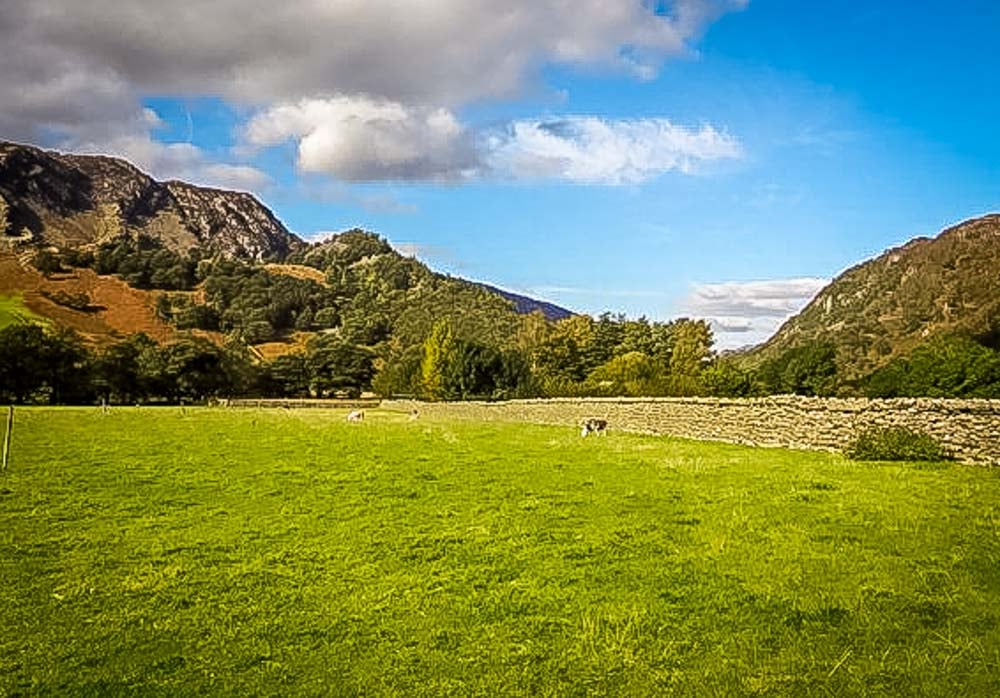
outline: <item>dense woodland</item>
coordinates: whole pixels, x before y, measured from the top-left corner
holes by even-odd
[[[201,259],[196,251],[183,256],[146,237],[121,237],[88,253],[41,254],[35,263],[45,272],[79,265],[120,276],[136,287],[160,290],[157,312],[180,330],[202,330],[223,334],[222,345],[194,334],[163,346],[140,334],[101,349],[90,348],[71,333],[17,324],[0,331],[0,400],[18,402],[87,403],[105,399],[116,403],[197,401],[216,396],[320,397],[353,396],[370,389],[383,396],[404,395],[430,399],[501,399],[542,396],[752,396],[765,394],[1000,397],[1000,354],[994,337],[938,336],[861,380],[843,380],[834,346],[816,343],[795,347],[750,370],[740,356],[716,356],[708,324],[686,319],[663,323],[606,314],[595,319],[581,314],[554,322],[537,313],[518,315],[510,302],[474,284],[434,273],[417,260],[397,254],[384,239],[362,231],[349,231],[328,242],[303,249],[285,262],[320,270],[325,283],[230,259]],[[267,362],[252,345],[294,337],[302,340],[298,349]]]

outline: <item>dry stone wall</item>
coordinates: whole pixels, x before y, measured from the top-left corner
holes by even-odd
[[[879,400],[774,396],[749,399],[707,398],[618,398],[519,400],[504,402],[464,402],[430,403],[400,400],[383,401],[383,408],[404,411],[416,409],[425,415],[458,419],[508,421],[577,426],[586,418],[606,418],[611,429],[756,445],[829,450],[843,450],[864,428],[900,426],[931,435],[961,461],[1000,464],[1000,400],[905,399]]]

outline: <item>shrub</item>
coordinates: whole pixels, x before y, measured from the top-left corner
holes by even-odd
[[[945,449],[931,436],[902,427],[891,427],[885,428],[871,427],[861,432],[854,441],[845,451],[845,455],[853,460],[882,461],[914,461],[935,462],[947,460],[949,457]]]

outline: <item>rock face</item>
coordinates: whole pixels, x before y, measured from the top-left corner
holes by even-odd
[[[749,353],[745,359],[750,366],[778,356],[786,350],[812,342],[830,343],[836,348],[838,366],[846,378],[862,377],[896,357],[905,354],[934,334],[957,333],[984,336],[1000,329],[1000,215],[994,214],[960,223],[931,239],[919,238],[845,271],[818,294],[801,313],[787,321],[772,338]]]
[[[60,154],[22,145],[0,142],[0,194],[9,204],[10,235],[30,230],[36,243],[61,247],[82,247],[104,241],[109,231],[144,234],[157,239],[173,250],[184,253],[194,246],[210,254],[259,261],[279,261],[306,243],[288,231],[267,208],[249,194],[205,188],[174,181],[164,183],[156,181],[126,161],[110,157]]]

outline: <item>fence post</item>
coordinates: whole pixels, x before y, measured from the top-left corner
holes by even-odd
[[[2,467],[0,470],[5,471],[7,470],[10,444],[13,425],[14,408],[12,404],[8,408],[8,412],[3,446],[2,461]]]

